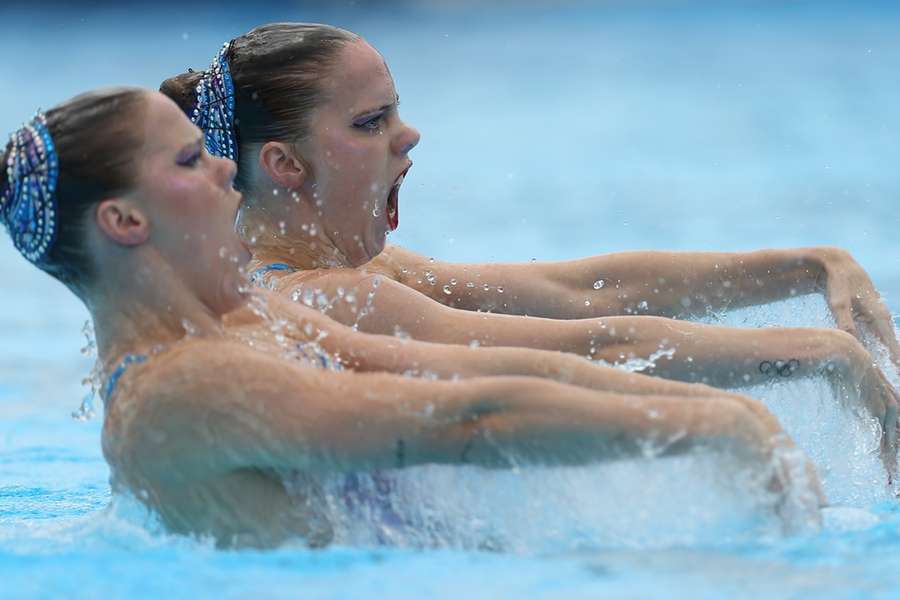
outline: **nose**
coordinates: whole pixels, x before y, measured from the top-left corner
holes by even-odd
[[[226,158],[216,158],[219,162],[219,169],[224,179],[223,183],[228,187],[232,187],[237,173],[237,166],[236,162]]]
[[[409,126],[404,123],[401,131],[394,140],[394,152],[402,156],[404,156],[410,152],[420,141],[420,133],[413,127]]]

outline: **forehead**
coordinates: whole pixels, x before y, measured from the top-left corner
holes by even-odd
[[[338,55],[329,75],[323,82],[323,87],[335,108],[348,111],[363,110],[393,102],[396,94],[393,80],[382,56],[365,41],[360,40],[345,45]]]
[[[171,99],[158,92],[149,92],[146,107],[144,129],[145,151],[150,154],[175,148],[179,148],[186,143],[193,141],[200,135],[200,131]]]

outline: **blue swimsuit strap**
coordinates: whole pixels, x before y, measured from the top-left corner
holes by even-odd
[[[276,262],[265,265],[255,270],[251,275],[251,280],[258,280],[268,273],[274,271],[296,271],[295,268],[285,263]]]
[[[107,402],[110,399],[115,390],[118,381],[130,365],[136,363],[142,363],[147,360],[147,355],[133,354],[127,354],[124,358],[112,373],[107,381],[105,389],[104,397]]]

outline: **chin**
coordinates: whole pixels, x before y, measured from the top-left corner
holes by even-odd
[[[378,237],[368,238],[362,247],[356,246],[352,248],[348,248],[343,254],[347,264],[354,268],[360,267],[368,263],[380,254],[384,249],[387,244],[383,235],[379,244],[377,241]]]
[[[246,294],[245,290],[247,282],[238,272],[224,276],[220,284],[217,302],[217,312],[221,315],[231,312],[243,306],[246,302]]]

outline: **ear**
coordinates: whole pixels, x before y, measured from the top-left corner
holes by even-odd
[[[117,198],[101,201],[96,208],[95,215],[97,224],[101,231],[114,241],[125,246],[135,246],[146,242],[149,237],[150,226],[149,221],[142,211],[134,207],[128,202],[122,199]]]
[[[295,156],[293,149],[287,143],[270,141],[265,143],[260,149],[259,160],[259,167],[264,172],[276,183],[289,190],[298,190],[304,182],[309,172],[308,168],[302,159]]]

